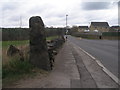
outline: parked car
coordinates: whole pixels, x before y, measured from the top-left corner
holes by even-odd
[[[89,32],[91,30],[84,30],[84,32]]]
[[[94,32],[99,32],[99,30],[94,30]]]

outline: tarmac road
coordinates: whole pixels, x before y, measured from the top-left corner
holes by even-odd
[[[77,45],[81,48],[83,49],[97,59],[100,60],[103,65],[111,72],[117,77],[118,77],[118,41],[116,40],[94,40],[86,39],[82,39],[78,38],[80,39],[70,36],[68,36],[68,40],[71,42],[72,42]]]

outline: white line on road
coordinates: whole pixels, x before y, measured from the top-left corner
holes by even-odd
[[[114,81],[120,85],[119,79],[106,68],[103,68],[103,71],[107,73]]]
[[[97,59],[94,57],[90,54],[81,48],[79,47],[81,50],[93,59]]]
[[[76,44],[72,43],[75,47],[76,46],[85,53],[97,62],[98,65],[101,66],[103,71],[109,76],[118,84],[120,85],[120,81],[119,83],[120,80],[113,74],[105,67],[102,63],[93,56],[78,46]]]

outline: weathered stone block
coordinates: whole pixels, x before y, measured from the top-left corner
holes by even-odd
[[[10,45],[7,51],[7,55],[12,57],[17,56],[19,60],[24,61],[24,56],[22,50],[21,50],[16,47],[12,45]]]
[[[45,31],[44,24],[41,18],[42,17],[36,16],[35,17],[31,17],[29,21],[30,35],[30,62],[34,65],[42,69],[48,70],[52,69],[50,67],[50,62],[48,53],[46,40]]]

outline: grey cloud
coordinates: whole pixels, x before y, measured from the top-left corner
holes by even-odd
[[[38,13],[42,13],[45,8],[44,7],[40,7],[36,6],[31,8],[29,8],[31,9],[27,12],[31,14],[32,13],[33,14],[34,12],[34,14]]]
[[[85,10],[96,10],[109,9],[111,4],[110,2],[83,2],[82,5],[82,9]]]
[[[19,15],[8,16],[10,17],[6,20],[8,21],[17,23],[21,21],[20,20],[21,18],[22,22],[27,21],[27,19],[26,21],[27,17],[22,15],[17,14]]]
[[[120,8],[120,0],[118,3],[118,7]]]
[[[120,24],[120,21],[119,23],[118,18],[114,18],[114,19],[109,20],[109,24],[114,26]]]
[[[45,4],[37,4],[33,2],[34,3],[27,3],[29,4],[22,3],[8,2],[10,3],[6,3],[2,4],[3,11],[4,10],[8,12],[4,12],[4,17],[6,17],[4,21],[5,25],[8,26],[19,26],[20,18],[21,15],[22,17],[22,26],[29,26],[29,18],[32,16],[37,15],[41,16],[45,24],[45,25],[49,26],[53,25],[54,26],[65,26],[66,20],[66,14],[68,14],[68,25],[77,25],[75,24],[81,25],[88,24],[89,26],[89,22],[93,20],[97,20],[98,21],[106,19],[109,22],[109,20],[112,24],[116,23],[116,20],[110,21],[112,20],[107,19],[108,18],[103,15],[107,13],[103,13],[106,12],[106,8],[107,9],[109,10],[113,10],[111,4],[113,3],[105,2],[88,2],[78,3],[74,4],[74,8],[73,5],[68,7],[63,6],[64,8],[59,7],[58,7],[59,5],[59,3],[55,3],[58,4],[58,5],[50,4],[51,3]],[[109,15],[111,16],[114,14],[112,13]],[[98,11],[98,10],[102,10],[104,11]],[[95,11],[90,11],[90,10],[94,10]],[[114,19],[115,17],[111,18]]]
[[[8,19],[10,21],[14,21],[15,22],[20,20],[20,16],[13,16]]]
[[[65,18],[65,14],[63,13],[56,15],[57,17],[61,18]]]
[[[8,3],[4,3],[2,6],[2,10],[4,11],[8,10],[12,10],[16,9],[21,5],[17,2],[6,2]]]
[[[47,11],[51,11],[50,10],[55,8],[51,5],[49,4],[39,4],[41,5],[36,5],[32,6],[28,12],[29,13],[43,13]]]

